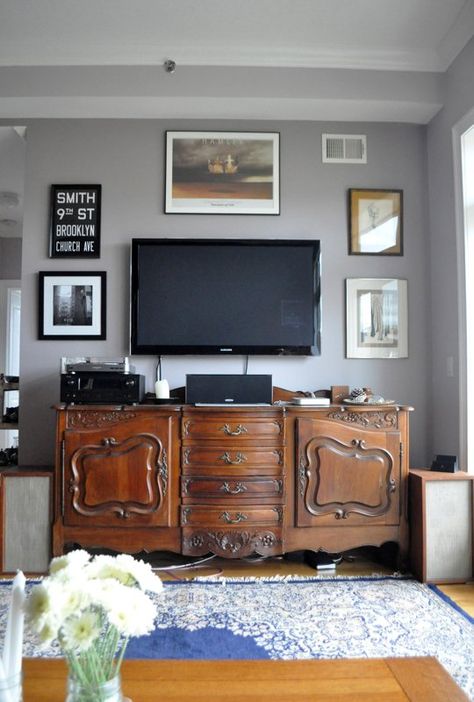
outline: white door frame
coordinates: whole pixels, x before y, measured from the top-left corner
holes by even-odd
[[[462,137],[468,130],[474,126],[474,108],[464,116],[452,129],[453,162],[457,260],[458,323],[458,346],[459,368],[458,378],[459,384],[459,458],[460,467],[474,473],[474,455],[470,456],[468,451],[469,421],[468,411],[472,411],[468,402],[469,390],[469,382],[473,383],[474,379],[469,379],[473,374],[468,372],[467,344],[467,330],[468,326],[466,298],[467,286],[467,268],[466,245],[463,187],[463,166]]]

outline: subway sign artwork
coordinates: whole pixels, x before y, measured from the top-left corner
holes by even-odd
[[[50,258],[100,258],[100,233],[101,185],[51,185],[51,217]]]

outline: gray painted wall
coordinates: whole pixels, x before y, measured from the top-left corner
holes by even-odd
[[[25,199],[23,263],[23,307],[22,324],[20,460],[24,464],[45,464],[53,462],[54,412],[49,409],[59,398],[59,359],[65,355],[115,356],[128,353],[129,243],[133,236],[164,237],[318,237],[322,243],[322,356],[313,358],[251,358],[249,372],[272,372],[275,385],[298,389],[315,389],[337,384],[369,386],[385,396],[413,406],[411,451],[413,465],[424,465],[427,459],[427,402],[431,346],[430,331],[425,127],[420,126],[367,123],[278,122],[225,122],[161,120],[41,120],[29,122]],[[163,215],[164,130],[169,129],[220,129],[280,131],[281,135],[281,215],[277,217],[225,215]],[[345,360],[344,283],[346,277],[399,277],[408,279],[409,317],[409,358],[397,360]],[[108,275],[108,305],[107,340],[94,342],[37,341],[37,274],[39,270],[106,270]],[[102,256],[99,261],[61,261],[48,259],[49,191],[51,183],[102,183]],[[347,189],[352,187],[403,188],[405,197],[405,253],[403,257],[359,257],[347,255]],[[321,133],[326,131],[368,134],[368,165],[322,165],[321,160]],[[162,370],[172,386],[183,386],[186,372],[242,372],[243,358],[164,357]],[[135,358],[134,363],[147,377],[147,391],[153,387],[156,358]]]
[[[0,237],[0,279],[21,279],[21,264],[22,242],[21,238],[12,238]]]
[[[471,40],[448,70],[445,79],[444,107],[427,128],[427,142],[429,185],[429,212],[432,309],[432,361],[431,378],[432,394],[430,399],[431,413],[429,442],[433,448],[433,453],[459,454],[459,341],[457,255],[452,128],[474,108],[474,40]],[[450,355],[454,358],[455,377],[447,377],[447,360]]]

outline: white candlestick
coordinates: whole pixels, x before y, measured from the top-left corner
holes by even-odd
[[[3,689],[5,681],[7,676],[6,676],[2,657],[0,657],[0,702],[13,702],[12,697],[9,690]]]
[[[165,399],[170,397],[170,390],[169,385],[167,380],[163,379],[164,380],[158,380],[155,384],[155,394],[157,398],[161,399]]]
[[[3,664],[6,677],[11,677],[17,675],[21,672],[22,664],[23,631],[24,625],[24,614],[25,586],[26,580],[22,571],[19,570],[13,581],[11,600],[8,615],[3,654]]]

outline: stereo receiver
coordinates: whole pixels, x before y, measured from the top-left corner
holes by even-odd
[[[145,379],[143,375],[117,372],[77,371],[76,372],[61,374],[60,400],[69,404],[139,404],[144,397]]]

